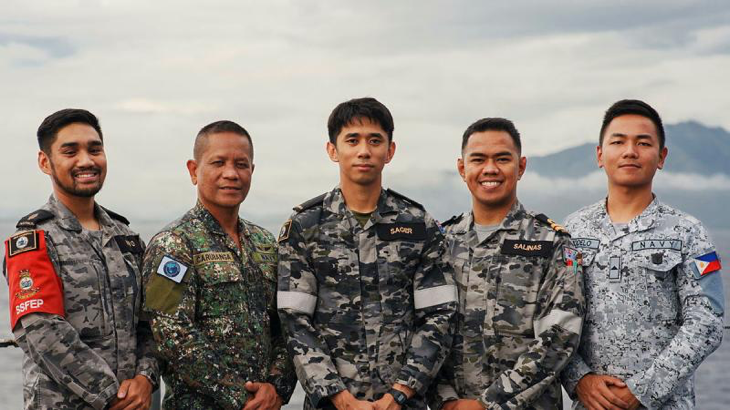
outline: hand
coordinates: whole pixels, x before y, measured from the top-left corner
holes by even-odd
[[[639,408],[641,404],[628,387],[623,387],[623,388],[611,386],[610,385],[609,390],[629,404],[628,409],[631,410],[635,410]]]
[[[583,376],[576,387],[576,393],[581,403],[589,410],[618,410],[629,409],[629,404],[609,389],[610,385],[622,388],[627,386],[624,382],[617,378],[605,375],[598,375],[590,373]]]
[[[270,409],[277,410],[281,408],[283,401],[276,391],[273,385],[269,383],[261,383],[247,381],[244,386],[246,390],[253,394],[246,402],[243,409],[246,410],[268,410]]]
[[[332,396],[330,400],[335,407],[339,410],[375,410],[376,408],[373,402],[363,401],[357,400],[348,390],[344,390]]]
[[[484,410],[485,408],[483,404],[476,400],[466,399],[460,399],[456,400],[451,400],[444,403],[441,410]]]
[[[146,410],[150,408],[151,403],[152,385],[147,377],[142,375],[138,375],[131,379],[127,379],[122,382],[115,398],[111,403],[110,410],[124,410],[139,409]]]

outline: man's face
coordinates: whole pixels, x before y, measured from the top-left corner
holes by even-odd
[[[604,168],[610,184],[617,186],[636,187],[650,186],[657,170],[662,168],[668,151],[666,147],[660,150],[656,127],[650,119],[637,115],[629,114],[614,118],[605,129],[602,146],[597,147],[597,155],[598,165]]]
[[[249,190],[254,166],[251,156],[251,147],[247,138],[238,134],[227,132],[208,135],[204,150],[198,160],[189,160],[187,164],[192,183],[197,186],[199,200],[208,210],[228,210],[238,207],[245,199]]]
[[[364,118],[354,120],[354,121],[342,128],[336,139],[336,146],[329,142],[327,144],[327,150],[331,160],[339,163],[341,180],[365,186],[380,184],[382,171],[385,165],[391,161],[395,151],[395,144],[388,141],[388,135],[379,124]]]
[[[94,128],[84,123],[72,123],[59,130],[50,148],[50,156],[41,150],[38,159],[39,166],[43,172],[51,176],[55,191],[62,194],[79,197],[92,197],[102,188],[107,170],[107,161],[104,150],[103,142]]]
[[[526,159],[521,156],[508,132],[496,130],[488,130],[470,135],[466,146],[457,162],[457,166],[459,173],[471,192],[474,206],[480,206],[486,210],[501,210],[512,205],[516,199],[517,182],[524,173],[526,165]]]

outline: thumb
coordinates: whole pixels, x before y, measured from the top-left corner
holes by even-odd
[[[253,382],[247,381],[244,386],[246,390],[253,393],[257,392],[260,388],[260,383]]]
[[[626,384],[620,379],[610,376],[605,376],[605,383],[608,385],[613,385],[619,387],[626,387]]]
[[[119,389],[117,394],[117,398],[122,399],[126,397],[131,384],[129,380],[124,380],[121,385]]]

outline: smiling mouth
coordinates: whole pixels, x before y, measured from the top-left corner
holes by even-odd
[[[480,185],[481,186],[487,188],[495,188],[501,185],[502,183],[502,181],[483,181],[479,183]]]
[[[221,187],[220,189],[224,191],[229,191],[234,192],[242,190],[240,189],[242,188],[234,187]]]
[[[72,175],[75,180],[79,180],[82,182],[89,180],[93,180],[98,178],[100,174],[100,170],[85,170],[81,171],[77,171],[72,173]]]
[[[636,164],[623,164],[625,165],[620,165],[619,168],[636,168],[636,169],[640,168],[640,166]]]

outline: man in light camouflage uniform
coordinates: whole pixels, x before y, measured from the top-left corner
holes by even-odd
[[[152,328],[164,366],[163,375],[167,388],[163,404],[165,408],[206,409],[277,409],[289,400],[296,382],[293,366],[288,356],[276,310],[276,275],[277,259],[275,239],[268,231],[238,216],[239,208],[248,193],[254,168],[252,140],[246,130],[231,121],[219,121],[208,125],[199,132],[195,142],[194,159],[187,162],[191,179],[198,191],[197,205],[153,238],[145,254],[143,266],[146,291],[145,307],[152,313]]]
[[[141,275],[139,271],[144,246],[138,235],[129,229],[126,218],[100,207],[93,198],[102,187],[106,174],[106,161],[101,130],[97,118],[86,110],[65,109],[46,117],[38,130],[39,152],[38,157],[41,170],[52,177],[54,193],[43,207],[20,220],[17,227],[20,231],[6,241],[5,274],[10,288],[11,320],[15,337],[24,354],[24,401],[27,409],[149,408],[151,393],[157,383],[157,363],[153,355],[153,342],[148,322],[141,317]]]
[[[721,344],[723,329],[724,301],[719,259],[705,229],[698,220],[659,201],[652,193],[652,183],[655,172],[663,167],[667,152],[662,122],[656,111],[646,103],[636,100],[621,100],[608,109],[604,118],[597,150],[599,166],[604,167],[608,178],[608,197],[569,216],[566,223],[574,238],[574,244],[583,254],[587,311],[580,348],[562,374],[563,384],[575,402],[573,408],[621,409],[634,408],[694,409],[693,372],[705,358]]]
[[[465,132],[462,139],[462,155],[457,162],[458,171],[472,193],[472,211],[453,218],[445,223],[447,247],[459,290],[459,313],[457,319],[457,332],[451,354],[444,364],[436,384],[431,389],[431,407],[437,409],[562,409],[562,397],[558,374],[578,345],[584,309],[581,275],[577,267],[578,252],[571,248],[568,234],[543,215],[535,215],[526,211],[517,199],[517,183],[525,171],[526,159],[521,156],[520,135],[511,121],[500,118],[486,118],[473,123]]]
[[[393,121],[389,110],[374,98],[349,100],[337,106],[328,120],[329,141],[326,146],[329,156],[340,167],[340,186],[297,207],[291,219],[283,225],[279,239],[279,311],[288,332],[288,344],[296,367],[299,380],[307,394],[305,408],[374,409],[425,409],[423,394],[438,370],[450,346],[456,303],[456,291],[450,270],[442,261],[442,235],[436,223],[419,204],[381,186],[382,170],[394,154],[395,146],[392,141]]]

